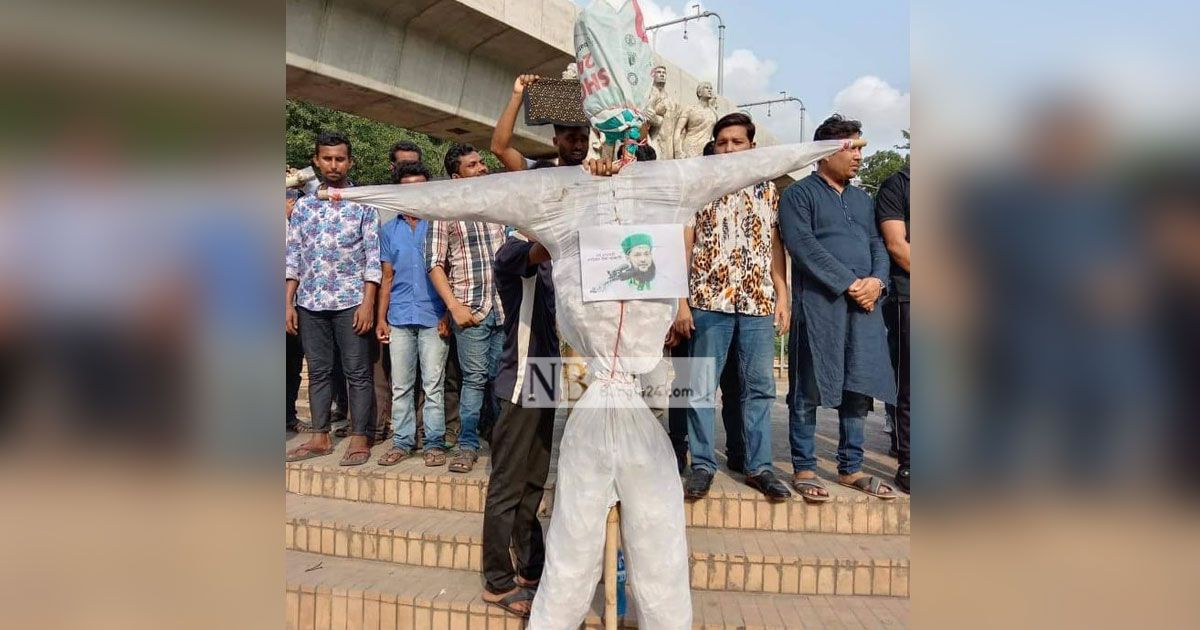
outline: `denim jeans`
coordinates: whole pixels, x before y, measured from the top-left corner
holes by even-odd
[[[309,380],[309,394],[313,429],[326,433],[330,427],[331,408],[335,396],[334,369],[339,365],[347,383],[351,422],[351,435],[366,436],[368,425],[375,417],[374,381],[370,357],[371,336],[356,334],[353,328],[353,316],[357,306],[337,311],[313,311],[297,306],[301,341],[308,364]]]
[[[715,374],[693,375],[691,385],[694,395],[688,410],[689,442],[693,468],[701,468],[714,473],[717,469],[715,454],[715,409],[709,404],[701,402],[706,384],[710,387],[723,371],[732,344],[736,343],[743,418],[742,431],[745,447],[745,470],[753,475],[771,467],[770,415],[776,392],[773,371],[774,318],[770,316],[755,316],[694,309],[692,313],[695,327],[692,338],[691,353],[692,358],[708,357],[714,359]]]
[[[458,441],[460,448],[478,450],[480,446],[479,428],[481,421],[490,427],[497,415],[496,402],[491,390],[497,373],[504,340],[504,330],[497,320],[495,308],[476,326],[463,328],[452,322],[452,327],[456,340],[462,376],[460,399],[461,431]]]
[[[811,355],[803,326],[794,330],[789,369],[789,438],[794,472],[805,471],[815,471],[817,462],[815,451],[816,413],[819,397]],[[863,448],[865,419],[872,403],[869,396],[849,391],[843,391],[841,405],[837,407],[839,419],[839,440],[837,454],[838,473],[844,475],[853,474],[861,470],[864,457]]]
[[[394,446],[411,451],[416,446],[416,420],[414,386],[419,365],[424,402],[422,414],[425,448],[444,448],[445,419],[444,408],[444,376],[448,345],[438,334],[436,327],[405,326],[390,326],[390,351],[392,371],[392,387],[391,424]]]

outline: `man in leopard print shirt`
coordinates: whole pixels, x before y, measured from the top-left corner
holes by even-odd
[[[690,253],[690,300],[680,306],[675,332],[692,338],[692,356],[714,359],[715,375],[723,372],[727,355],[736,357],[741,394],[747,484],[763,493],[771,501],[783,501],[791,496],[787,486],[771,471],[770,411],[776,395],[772,364],[776,332],[786,330],[790,313],[785,273],[786,258],[778,229],[777,213],[778,193],[772,181],[764,181],[717,199],[698,213],[685,231],[686,248]],[[684,492],[690,500],[706,496],[717,468],[714,451],[715,433],[715,408],[697,404],[687,409],[692,471]],[[740,112],[723,116],[713,128],[714,151],[717,155],[753,149],[755,127],[749,116]],[[692,391],[699,391],[717,379],[698,374],[693,377]]]

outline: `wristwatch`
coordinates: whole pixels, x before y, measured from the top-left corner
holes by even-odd
[[[874,278],[879,282],[881,286],[881,296],[886,295],[888,291],[886,282],[878,278]]]

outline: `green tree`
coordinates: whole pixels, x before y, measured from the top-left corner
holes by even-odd
[[[897,152],[889,149],[884,149],[864,158],[858,174],[862,187],[872,194],[876,193],[883,181],[906,165],[906,159]]]
[[[424,163],[436,177],[443,174],[443,159],[451,142],[389,124],[291,99],[286,101],[285,125],[286,161],[288,166],[301,168],[310,164],[317,134],[324,131],[342,131],[352,141],[355,164],[350,173],[351,180],[359,185],[390,183],[388,150],[396,141],[405,140],[413,142],[422,149]],[[499,160],[489,152],[481,151],[484,160],[492,171],[503,170]]]

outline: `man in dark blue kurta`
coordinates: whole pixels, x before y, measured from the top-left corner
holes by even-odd
[[[837,455],[839,483],[881,498],[895,498],[895,490],[862,472],[864,424],[873,397],[890,403],[896,400],[896,384],[889,356],[882,310],[876,307],[887,287],[883,279],[889,276],[889,255],[876,227],[872,200],[864,191],[849,184],[861,164],[861,149],[847,149],[819,161],[817,172],[789,187],[782,195],[779,207],[780,234],[793,261],[793,317],[790,339],[789,384],[790,440],[794,472],[792,481],[798,493],[809,502],[829,501],[829,494],[817,478],[814,440],[818,405],[838,409],[840,433]],[[824,122],[814,134],[815,141],[860,137],[861,124],[835,114]]]

